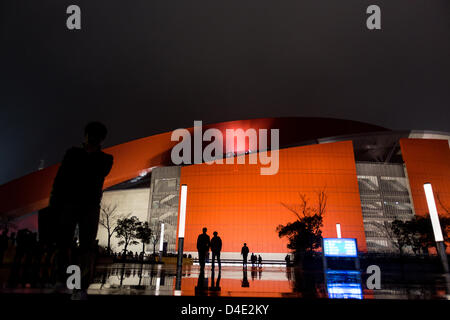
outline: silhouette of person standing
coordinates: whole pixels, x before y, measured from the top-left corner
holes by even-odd
[[[247,257],[249,252],[249,248],[248,248],[246,243],[244,243],[244,245],[241,250],[241,254],[243,257],[243,266],[247,267]]]
[[[215,259],[216,256],[217,258],[219,269],[220,271],[221,267],[221,263],[220,254],[222,247],[222,241],[220,237],[218,237],[218,233],[216,230],[213,234],[213,238],[211,240],[212,261],[212,269],[214,269]]]
[[[288,253],[285,258],[287,268],[290,264],[290,257]]]
[[[250,261],[251,260],[252,267],[254,267],[256,262],[256,254],[255,256],[253,252],[251,255]]]
[[[70,250],[76,226],[78,224],[79,233],[81,280],[81,287],[80,298],[85,298],[86,291],[93,276],[96,244],[96,238],[99,220],[100,205],[104,180],[111,170],[113,163],[113,156],[101,151],[101,145],[107,134],[107,128],[100,122],[92,122],[87,124],[84,131],[85,141],[81,147],[73,147],[67,150],[56,175],[50,197],[49,205],[57,216],[58,226],[56,243],[59,251],[58,257],[59,281],[65,283],[67,265],[70,264]]]
[[[247,287],[251,286],[249,284],[247,270],[246,268],[244,269],[243,270],[243,278],[241,283],[241,287]]]
[[[197,247],[199,259],[199,263],[201,268],[201,272],[203,272],[204,271],[206,256],[208,254],[210,246],[210,236],[206,234],[207,230],[205,226],[202,230],[202,234],[199,235],[197,241]]]

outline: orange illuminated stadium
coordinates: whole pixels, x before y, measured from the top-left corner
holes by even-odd
[[[443,213],[450,208],[450,153],[447,141],[443,140],[402,139],[401,138],[400,143],[402,150],[405,163],[408,170],[408,176],[411,188],[411,192],[414,204],[416,214],[425,215],[428,213],[428,209],[425,197],[424,198],[423,187],[424,183],[431,183],[436,191],[436,195],[438,208]]]
[[[259,165],[239,165],[203,164],[183,167],[181,171],[181,183],[189,186],[187,209],[185,244],[185,251],[196,251],[196,236],[204,225],[212,231],[217,229],[224,240],[223,252],[238,252],[245,241],[254,252],[275,253],[286,253],[286,241],[279,238],[275,228],[279,225],[294,221],[297,217],[282,204],[294,207],[300,202],[299,193],[305,194],[311,202],[316,202],[317,193],[324,189],[328,197],[326,213],[324,219],[323,236],[328,237],[337,237],[335,225],[339,223],[344,226],[343,237],[357,238],[360,250],[366,251],[364,229],[353,150],[351,141],[332,143],[284,149],[280,151],[280,168],[278,174],[265,176],[259,174]],[[225,239],[234,239],[226,242]]]
[[[323,230],[323,237],[336,237],[336,223],[341,225],[342,237],[357,238],[359,252],[383,252],[392,250],[392,246],[384,234],[379,232],[381,226],[394,219],[410,220],[415,214],[424,215],[428,212],[422,185],[427,181],[433,185],[439,214],[445,215],[450,207],[450,167],[449,134],[429,131],[395,131],[355,121],[318,118],[268,118],[227,122],[205,125],[202,129],[216,128],[225,133],[226,129],[279,129],[279,171],[273,175],[260,175],[262,163],[249,164],[250,153],[260,154],[266,150],[250,150],[247,143],[244,150],[234,150],[231,157],[244,159],[245,164],[216,164],[202,163],[180,166],[172,163],[171,150],[179,142],[171,140],[172,131],[143,138],[107,148],[103,151],[114,155],[114,167],[105,182],[104,202],[119,201],[130,212],[134,212],[142,220],[147,220],[154,229],[164,222],[166,231],[164,238],[165,250],[176,253],[180,185],[188,185],[188,191],[184,251],[196,255],[196,238],[205,225],[209,232],[218,231],[222,239],[225,257],[236,258],[244,241],[249,245],[251,252],[264,253],[266,259],[282,259],[288,251],[286,239],[279,238],[276,229],[278,225],[294,221],[296,217],[288,208],[299,206],[301,194],[314,204],[318,192],[323,191],[328,195]],[[56,164],[0,186],[0,214],[15,218],[18,226],[37,230],[37,212],[47,206],[52,183],[58,168]],[[104,240],[99,232],[100,244]],[[195,128],[188,128],[192,134]]]

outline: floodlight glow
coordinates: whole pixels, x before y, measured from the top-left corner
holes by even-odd
[[[180,216],[179,220],[178,237],[180,238],[184,238],[185,232],[185,222],[186,212],[187,192],[187,185],[182,185],[181,187],[181,191],[180,210]]]
[[[434,198],[432,187],[430,183],[425,183],[424,186],[425,193],[428,207],[431,220],[435,239],[436,242],[443,241],[442,229],[441,228],[440,224],[437,210]]]
[[[341,238],[342,237],[341,234],[341,226],[338,222],[336,225],[337,234],[337,238]]]
[[[161,223],[161,227],[160,242],[159,251],[161,252],[163,251],[163,247],[164,231],[164,223]]]
[[[155,295],[159,295],[160,287],[161,278],[159,277],[157,277],[156,282]]]

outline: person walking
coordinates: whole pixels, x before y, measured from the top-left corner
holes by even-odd
[[[244,245],[241,250],[241,254],[243,257],[243,267],[246,267],[247,265],[247,257],[249,252],[249,248],[248,248],[246,243],[244,243]]]
[[[210,246],[211,245],[210,240],[210,236],[205,232],[207,232],[207,228],[205,226],[202,230],[202,234],[199,235],[197,241],[197,248],[198,252],[199,262],[201,268],[200,271],[203,272],[205,267],[206,257],[209,252]]]
[[[221,263],[220,254],[222,247],[222,241],[220,237],[218,236],[218,232],[216,231],[213,232],[213,237],[211,240],[212,263],[212,270],[214,270],[215,260],[215,258],[217,258],[219,269],[220,271],[221,269]]]
[[[84,299],[88,297],[86,291],[93,277],[94,266],[96,237],[98,228],[103,185],[105,178],[109,173],[113,164],[113,156],[101,151],[101,146],[107,135],[107,128],[101,122],[92,122],[87,124],[84,130],[85,140],[81,147],[73,147],[67,150],[54,180],[49,202],[49,206],[57,221],[56,242],[58,253],[58,268],[59,282],[65,284],[67,275],[66,268],[70,263],[70,251],[77,224],[79,229],[79,234],[81,281],[81,291],[75,292],[75,299]]]

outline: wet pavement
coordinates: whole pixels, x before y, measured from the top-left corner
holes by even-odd
[[[366,283],[367,275],[351,270],[329,271],[325,274],[321,271],[307,272],[291,267],[271,266],[255,267],[249,266],[244,270],[241,265],[229,266],[223,266],[219,273],[217,266],[213,272],[210,266],[206,266],[204,273],[200,272],[199,265],[183,266],[181,277],[177,277],[176,265],[170,265],[128,264],[119,263],[111,265],[97,266],[94,282],[90,287],[88,293],[92,295],[192,296],[239,297],[266,297],[275,298],[284,297],[317,298],[331,299],[335,298],[352,299],[388,299],[411,300],[421,299],[432,300],[444,300],[450,298],[449,279],[441,274],[428,275],[424,278],[420,275],[410,275],[409,280],[404,279],[400,281],[398,275],[384,275],[381,284],[381,289],[368,289]]]

